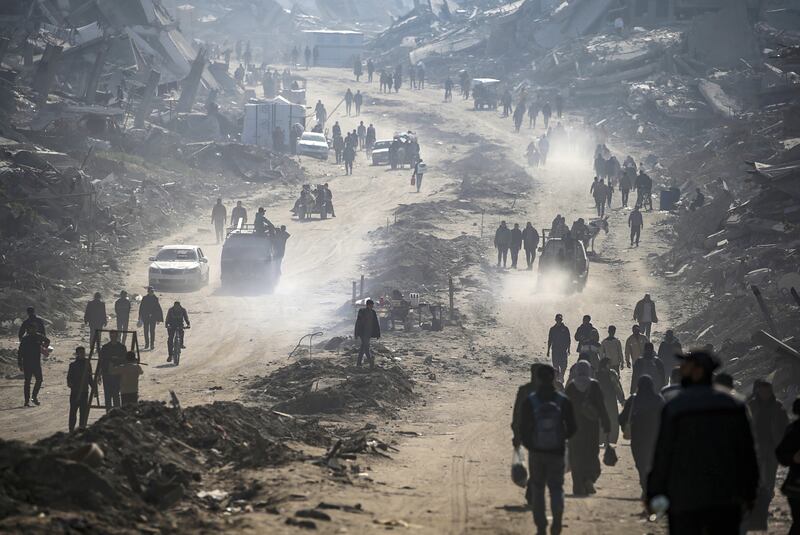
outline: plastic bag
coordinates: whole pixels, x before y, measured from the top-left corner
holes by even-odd
[[[416,177],[414,176],[412,176],[410,182],[410,183],[413,187],[416,183]]]
[[[527,485],[528,475],[524,462],[524,457],[521,446],[514,450],[512,458],[511,473],[512,481],[518,486],[523,488]]]
[[[615,450],[611,445],[607,443],[605,449],[603,457],[603,464],[607,466],[615,466],[618,461],[618,457]]]

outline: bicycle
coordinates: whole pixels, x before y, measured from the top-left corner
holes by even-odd
[[[173,339],[172,345],[173,345],[172,351],[172,355],[171,359],[175,366],[178,366],[180,361],[181,351],[183,346],[184,336],[184,330],[191,328],[188,326],[185,327],[181,326],[176,329],[175,335]]]

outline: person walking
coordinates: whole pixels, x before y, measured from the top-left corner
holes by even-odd
[[[119,298],[115,301],[114,305],[116,320],[116,327],[118,331],[122,332],[122,343],[125,344],[128,335],[125,333],[128,329],[131,307],[131,302],[126,291],[122,290],[119,295]]]
[[[162,308],[156,295],[153,287],[147,287],[147,293],[142,299],[139,309],[139,315],[138,320],[142,326],[144,334],[145,349],[154,350],[156,324],[163,322],[164,317]]]
[[[760,478],[758,494],[753,510],[745,517],[744,526],[748,531],[768,531],[769,507],[774,495],[778,464],[778,460],[775,453],[788,424],[788,418],[781,404],[776,398],[771,383],[762,379],[757,379],[753,384],[752,394],[747,401],[747,405],[751,418],[751,423],[755,441]]]
[[[619,408],[618,404],[625,405],[625,397],[618,373],[611,365],[611,360],[605,357],[600,359],[599,366],[596,377],[603,395],[604,406],[608,414],[610,429],[608,437],[608,442],[614,444],[618,443],[620,426],[619,423]]]
[[[619,181],[619,189],[621,193],[622,201],[622,207],[627,207],[630,190],[632,189],[635,178],[636,169],[629,167],[625,167],[624,171],[623,171]]]
[[[518,258],[519,256],[519,252],[522,247],[522,243],[523,239],[521,230],[518,223],[515,223],[511,231],[510,246],[510,251],[512,263],[511,268],[513,269],[517,269]]]
[[[374,357],[370,348],[370,342],[372,338],[379,339],[381,335],[380,328],[380,324],[376,313],[374,309],[374,300],[368,299],[365,304],[365,308],[361,308],[358,313],[355,325],[354,337],[360,341],[360,345],[357,360],[357,367],[361,367],[363,358],[366,357],[370,367],[370,369],[374,368]]]
[[[348,117],[349,115],[350,117],[352,108],[354,96],[350,88],[349,87],[346,91],[344,98],[346,107],[346,113]]]
[[[543,105],[541,111],[543,117],[543,121],[545,130],[549,129],[549,124],[552,113],[552,108],[550,102],[546,101]]]
[[[649,210],[652,211],[652,194],[651,196],[653,182],[649,175],[645,172],[641,165],[639,167],[639,175],[637,176],[634,184],[637,191],[637,200],[636,204],[643,209],[647,206],[649,206]]]
[[[243,225],[247,223],[247,211],[243,206],[242,201],[237,201],[236,206],[232,209],[231,216],[231,226],[234,228],[239,228],[240,224]]]
[[[571,337],[569,329],[563,322],[563,318],[562,314],[555,314],[555,324],[549,329],[546,354],[548,358],[552,356],[552,363],[559,381],[562,382],[568,365],[568,356],[570,351],[571,341]]]
[[[366,146],[366,138],[367,130],[366,126],[362,120],[357,128],[358,146],[359,150],[365,150]]]
[[[26,334],[27,334],[29,325],[33,325],[35,328],[35,332],[43,336],[46,336],[46,330],[44,321],[36,315],[35,308],[33,307],[27,307],[26,312],[27,316],[20,326],[18,332],[18,336],[20,343]]]
[[[35,405],[39,405],[38,395],[43,381],[41,362],[41,356],[42,348],[49,346],[49,340],[45,337],[37,332],[36,324],[29,324],[25,335],[20,342],[17,354],[18,367],[24,378],[23,392],[24,396],[24,406],[29,407],[31,401]],[[31,392],[31,380],[34,379],[33,391]]]
[[[99,335],[98,331],[107,325],[107,317],[105,305],[99,292],[96,292],[92,300],[88,302],[85,309],[84,320],[85,325],[88,325],[90,333],[90,348],[94,348],[95,344],[99,343]]]
[[[661,412],[665,403],[664,399],[657,391],[650,376],[644,375],[639,377],[635,394],[629,397],[619,417],[619,425],[626,430],[631,442],[631,450],[639,477],[642,495],[644,498],[647,485],[647,479],[652,463],[654,450],[659,428]]]
[[[452,95],[453,83],[452,79],[448,76],[444,83],[445,94],[444,92],[444,102],[452,102]]]
[[[363,95],[359,89],[353,97],[353,101],[355,108],[355,112],[356,116],[360,116],[361,110],[363,103]]]
[[[629,216],[628,221],[628,225],[630,229],[630,243],[631,247],[635,246],[638,247],[642,228],[643,228],[643,217],[638,204],[637,204]]]
[[[639,378],[644,375],[650,376],[656,390],[659,391],[666,385],[666,376],[663,364],[655,354],[653,343],[646,342],[643,348],[643,352],[640,358],[636,359],[633,363],[631,382],[631,394],[635,394]]]
[[[522,241],[526,256],[527,269],[532,270],[536,258],[536,254],[540,238],[538,231],[533,227],[531,222],[527,222],[525,229],[522,232]]]
[[[507,226],[505,221],[501,221],[499,226],[495,234],[494,245],[498,252],[498,260],[497,267],[500,268],[502,263],[502,267],[506,269],[508,251],[511,243],[511,233]]]
[[[625,345],[625,360],[627,368],[631,368],[632,361],[636,361],[643,353],[645,344],[648,342],[648,338],[641,334],[638,325],[632,325],[632,335],[627,338]]]
[[[657,355],[662,362],[666,371],[669,373],[680,363],[678,357],[682,352],[682,347],[680,342],[677,337],[675,337],[673,330],[669,329],[665,333],[664,337],[658,348]]]
[[[605,207],[608,196],[608,187],[604,184],[604,179],[601,179],[593,184],[592,194],[595,201],[596,209],[598,217],[601,218],[605,215]]]
[[[601,360],[605,358],[609,359],[609,366],[619,374],[620,374],[624,366],[624,359],[621,341],[615,336],[616,332],[616,328],[614,325],[610,325],[607,330],[608,334],[608,337],[602,340],[600,348],[600,356]]]
[[[128,351],[124,362],[112,368],[112,374],[118,377],[121,402],[122,407],[138,404],[138,389],[139,377],[143,374],[143,370],[137,360],[135,351]]]
[[[90,394],[92,383],[91,368],[86,357],[86,351],[85,347],[80,346],[75,349],[75,360],[71,362],[68,368],[67,379],[67,385],[70,390],[68,421],[68,428],[71,433],[75,428],[77,423],[81,429],[87,427],[90,399]]]
[[[775,451],[776,456],[780,464],[789,468],[787,476],[781,489],[783,494],[787,497],[791,512],[792,524],[788,535],[800,535],[800,395],[793,401],[792,411],[796,418],[787,428]]]
[[[522,444],[521,416],[523,407],[528,401],[529,396],[537,390],[539,383],[537,372],[538,368],[542,366],[542,363],[534,362],[530,367],[530,382],[523,384],[518,388],[512,412],[512,421],[511,425],[512,433],[512,445],[514,449],[519,448]]]
[[[416,190],[419,194],[424,175],[426,170],[426,165],[420,157],[417,161],[414,167],[412,175],[412,181],[416,186]]]
[[[372,84],[373,80],[373,76],[375,71],[375,66],[374,62],[371,58],[367,60],[367,65],[368,83]]]
[[[645,294],[643,298],[636,303],[633,314],[633,321],[637,321],[641,332],[649,339],[651,334],[651,328],[653,323],[658,323],[658,319],[655,304],[652,300],[650,294]]]
[[[746,407],[739,399],[712,387],[713,372],[720,364],[715,355],[704,351],[695,351],[681,357],[682,388],[679,394],[666,403],[663,410],[651,468],[647,483],[646,502],[651,510],[661,502],[668,504],[669,531],[671,535],[739,534],[742,512],[751,509],[756,498],[759,480],[757,459]]]
[[[304,50],[304,55],[306,70],[310,68],[312,56],[312,52],[309,46],[307,44]]]
[[[353,165],[355,160],[356,154],[355,148],[353,143],[347,144],[346,145],[343,152],[343,156],[345,167],[345,175],[352,175],[353,171]]]
[[[532,99],[529,104],[527,114],[528,112],[529,126],[530,129],[535,129],[536,125],[537,116],[539,112],[539,105],[536,99]]]
[[[564,508],[564,482],[566,441],[570,439],[570,446],[576,433],[577,427],[573,404],[569,398],[556,391],[554,384],[556,372],[551,366],[542,363],[536,370],[537,386],[535,392],[529,395],[520,412],[520,438],[529,453],[529,467],[531,476],[528,482],[528,493],[534,521],[538,534],[542,535],[546,533],[548,524],[545,502],[545,487],[549,491],[552,520],[550,534],[557,535],[561,533]]]
[[[566,388],[566,394],[574,406],[577,431],[570,440],[568,451],[573,483],[573,495],[578,496],[585,496],[596,493],[594,485],[601,473],[599,455],[601,426],[605,436],[610,432],[610,423],[600,387],[596,380],[592,378],[592,368],[588,361],[580,360],[571,369],[571,379]]]
[[[273,251],[274,257],[277,263],[279,271],[285,254],[286,243],[291,235],[287,231],[285,225],[282,225],[276,230],[273,245]],[[332,204],[327,207],[332,210]]]
[[[107,412],[121,405],[120,398],[120,386],[119,377],[113,373],[113,368],[124,363],[126,359],[127,351],[125,347],[119,340],[119,335],[117,331],[110,331],[109,336],[109,340],[100,350],[98,364],[103,391],[106,410]]]
[[[224,240],[224,227],[227,220],[227,212],[225,207],[222,203],[222,199],[218,198],[212,209],[211,217],[211,221],[215,229],[216,243],[218,244]]]
[[[525,115],[526,111],[526,107],[524,102],[520,102],[517,106],[513,114],[513,120],[515,128],[515,132],[519,134]]]
[[[354,61],[353,70],[354,75],[357,82],[360,82],[360,77],[363,73],[363,69],[362,62],[360,57],[356,57]]]

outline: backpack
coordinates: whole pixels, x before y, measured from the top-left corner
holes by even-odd
[[[535,392],[528,397],[533,409],[534,423],[534,427],[531,441],[532,449],[546,451],[563,449],[565,441],[563,419],[561,406],[562,402],[561,396],[555,395],[554,399],[549,401],[543,401],[539,399]]]

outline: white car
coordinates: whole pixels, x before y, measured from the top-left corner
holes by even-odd
[[[297,153],[300,155],[305,155],[326,160],[328,159],[329,147],[327,140],[324,134],[312,132],[304,132],[298,141],[297,146]]]
[[[200,247],[193,245],[166,245],[161,247],[155,257],[150,257],[149,276],[149,285],[155,288],[170,286],[192,287],[200,288],[209,282],[209,270],[208,261]]]

